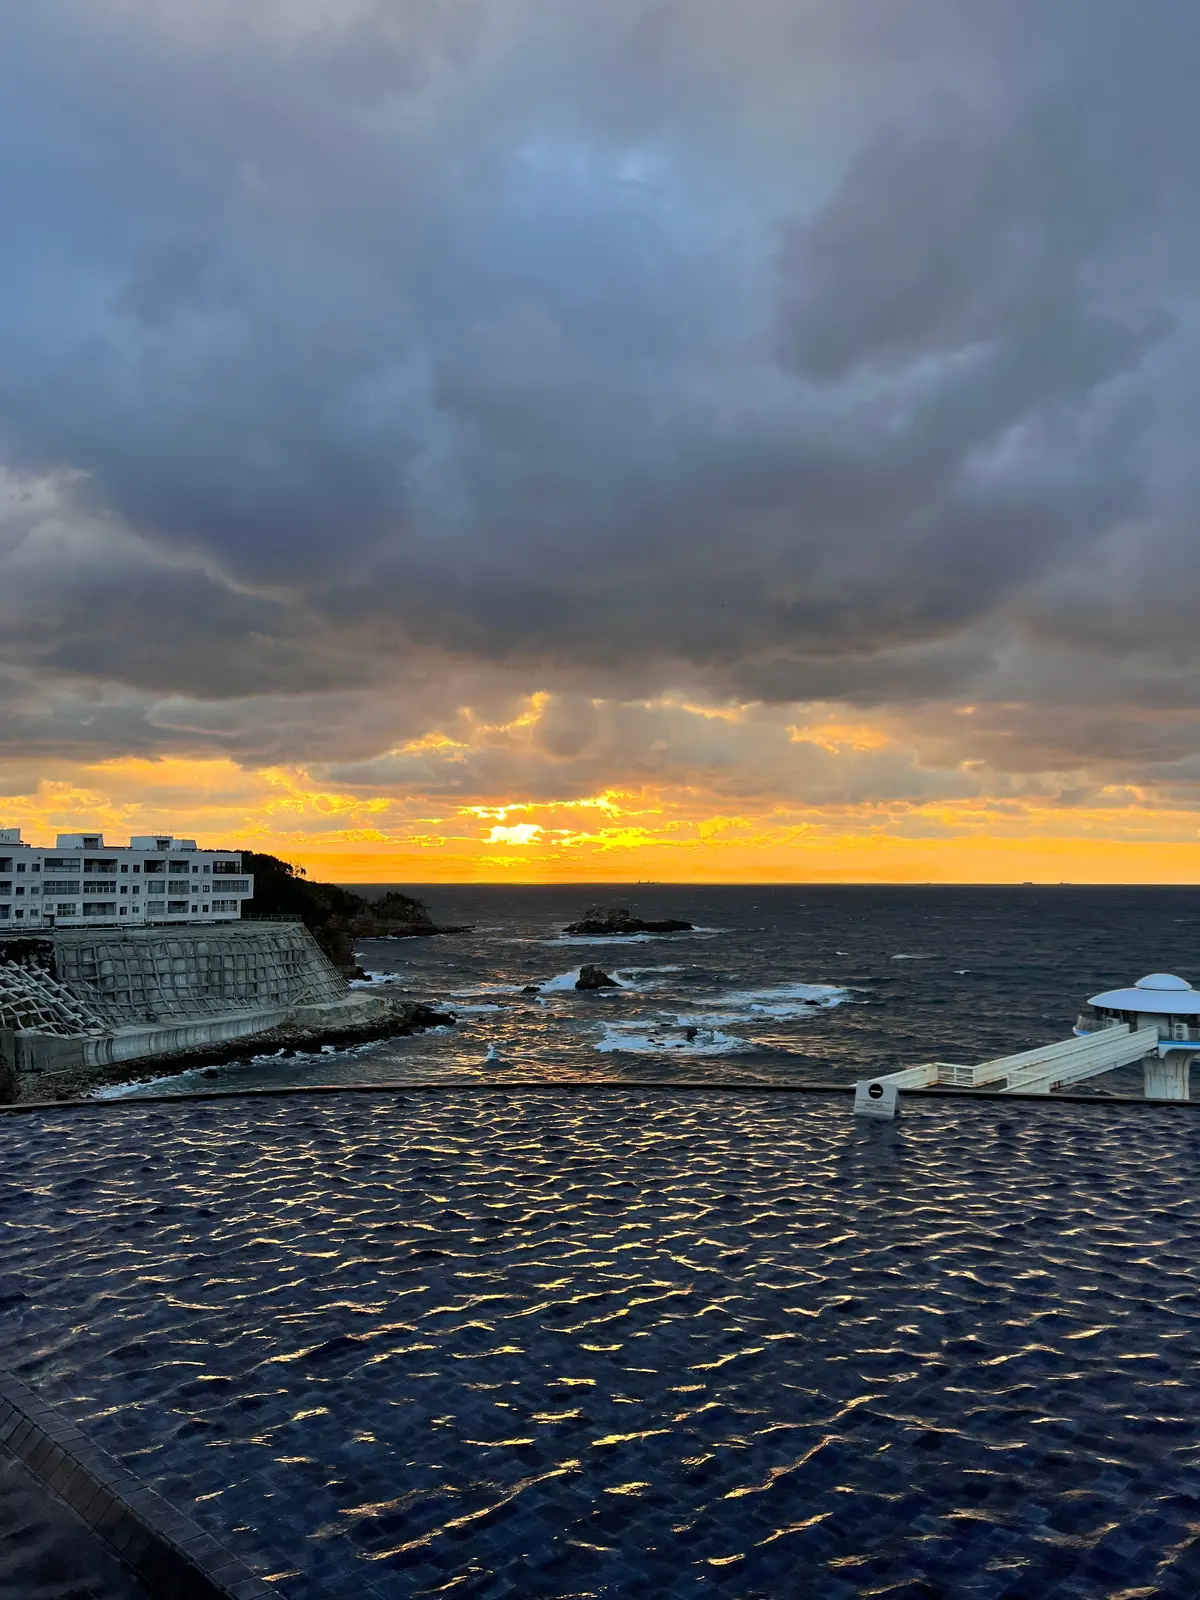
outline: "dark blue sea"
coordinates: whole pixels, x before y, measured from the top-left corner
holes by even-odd
[[[287,1083],[497,1077],[714,1078],[774,1081],[841,1081],[930,1059],[969,1063],[1066,1037],[1089,995],[1162,969],[1200,980],[1200,890],[1187,888],[590,887],[407,887],[426,900],[439,924],[470,924],[474,931],[438,938],[366,941],[359,948],[360,963],[387,992],[437,1002],[459,1016],[456,1028],[342,1054],[252,1060],[220,1068],[215,1079],[190,1072],[152,1090]],[[680,918],[696,925],[692,934],[572,940],[561,931],[593,905],[625,905],[646,919]],[[578,994],[573,983],[583,962],[598,963],[622,985],[618,990]],[[1092,1090],[1140,1092],[1140,1068],[1100,1079]]]

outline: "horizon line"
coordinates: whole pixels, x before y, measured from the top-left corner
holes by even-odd
[[[933,888],[940,889],[1029,887],[1044,888],[1099,888],[1200,889],[1200,881],[1096,880],[896,880],[823,879],[787,881],[773,880],[548,880],[544,881],[457,879],[422,880],[412,879],[352,879],[333,878],[325,880],[341,887],[396,885],[430,889],[445,888],[584,888],[607,890],[662,887],[676,889],[721,888],[790,889],[834,888]]]

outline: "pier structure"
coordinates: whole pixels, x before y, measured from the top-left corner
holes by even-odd
[[[933,1061],[856,1083],[855,1114],[889,1118],[899,1115],[901,1091],[938,1087],[988,1090],[999,1093],[1043,1095],[1142,1061],[1145,1098],[1154,1101],[1189,1101],[1191,1058],[1200,1052],[1200,993],[1174,974],[1151,973],[1132,986],[1095,995],[1088,1003],[1092,1009],[1078,1016],[1071,1038],[970,1066]]]

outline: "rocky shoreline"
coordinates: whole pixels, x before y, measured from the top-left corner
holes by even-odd
[[[314,1054],[326,1045],[341,1050],[372,1042],[410,1036],[437,1027],[454,1025],[458,1019],[453,1012],[442,1012],[420,1001],[389,1001],[387,1013],[368,1023],[325,1028],[295,1024],[283,1025],[219,1045],[212,1045],[108,1065],[69,1069],[19,1081],[14,1103],[80,1099],[101,1088],[139,1084],[195,1068],[212,1068],[238,1062],[249,1062],[253,1057],[282,1052],[281,1059],[301,1053]]]
[[[337,969],[348,979],[364,976],[355,956],[354,943],[361,938],[424,938],[472,931],[468,927],[435,923],[427,907],[420,899],[392,890],[371,901],[348,887],[308,879],[304,869],[268,854],[244,850],[242,857],[246,871],[254,874],[254,899],[246,903],[245,914],[251,917],[280,917],[301,920]]]

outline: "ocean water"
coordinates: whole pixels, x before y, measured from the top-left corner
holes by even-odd
[[[253,1060],[149,1084],[152,1091],[292,1083],[535,1078],[699,1079],[845,1082],[869,1073],[934,1059],[968,1063],[1066,1037],[1089,995],[1162,968],[1200,981],[1200,889],[772,887],[541,887],[417,888],[439,922],[473,924],[473,932],[429,939],[363,941],[358,956],[376,985],[455,1010],[457,1028],[343,1053]],[[627,905],[645,917],[679,917],[695,923],[696,933],[573,941],[561,931],[594,903]],[[622,985],[619,990],[577,994],[573,983],[583,962],[599,963]],[[1140,1092],[1140,1071],[1134,1067],[1092,1083],[1093,1092]]]

